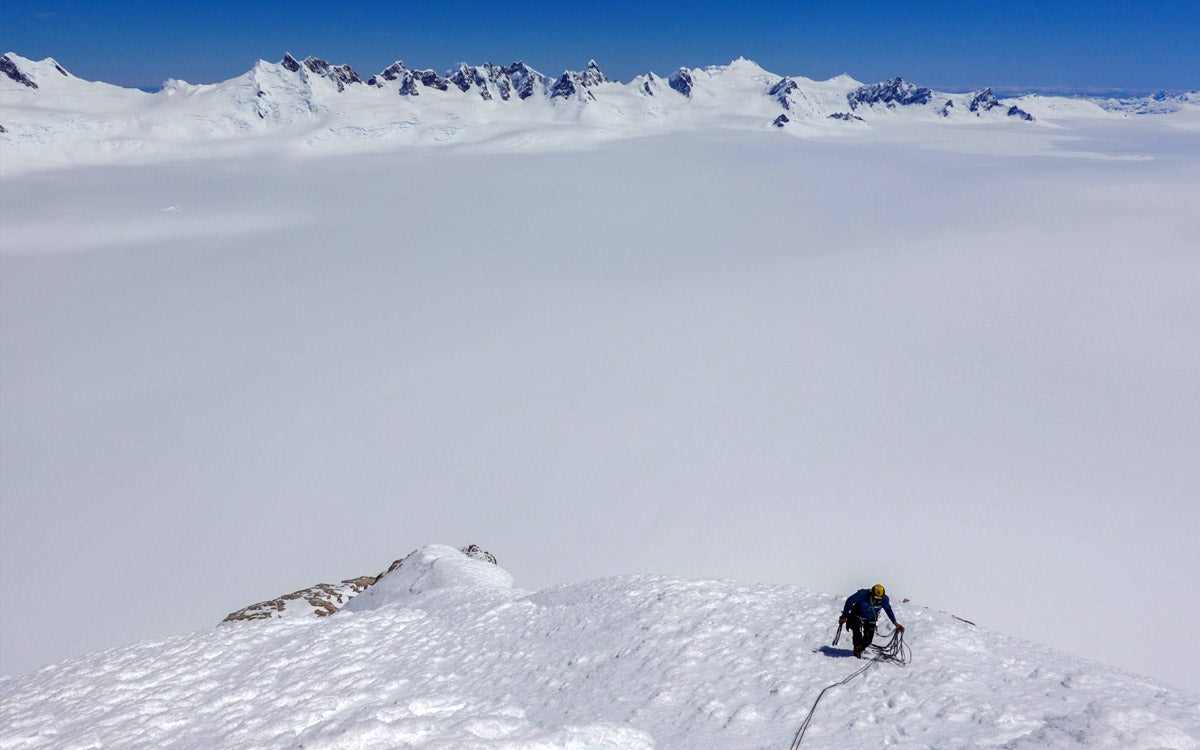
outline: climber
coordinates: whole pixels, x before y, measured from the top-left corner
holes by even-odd
[[[861,658],[863,651],[872,643],[876,628],[876,622],[880,609],[885,612],[897,630],[905,630],[896,620],[883,584],[877,584],[868,589],[862,589],[847,598],[838,625],[846,625],[853,635],[853,652],[855,657]]]

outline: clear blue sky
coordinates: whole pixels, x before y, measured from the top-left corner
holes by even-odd
[[[822,78],[845,72],[867,82],[898,75],[922,84],[969,88],[984,85],[1065,88],[1200,89],[1200,0],[1127,1],[1037,0],[945,0],[704,3],[618,0],[614,2],[386,2],[264,2],[220,0],[170,2],[71,0],[4,0],[0,5],[0,49],[37,59],[50,55],[81,77],[132,86],[154,86],[170,76],[204,84],[245,73],[258,58],[276,61],[287,51],[350,64],[366,77],[400,58],[411,66],[444,70],[459,61],[507,63],[520,58],[548,75],[580,68],[593,56],[610,76],[625,80],[648,70],[666,74],[677,67],[722,64],[738,56],[750,57],[772,72]]]

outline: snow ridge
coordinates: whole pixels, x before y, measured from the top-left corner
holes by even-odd
[[[842,598],[794,588],[630,575],[566,585],[534,593],[514,588],[508,573],[450,547],[434,544],[416,551],[380,581],[382,597],[357,596],[343,611],[322,619],[244,621],[185,636],[110,650],[0,682],[0,748],[92,745],[130,748],[281,747],[330,748],[711,748],[787,746],[817,691],[861,666],[843,650],[827,646]],[[892,744],[945,748],[1194,748],[1200,745],[1200,702],[1142,679],[987,631],[941,612],[898,603],[915,659],[907,669],[882,663],[823,701],[804,741],[814,746],[877,747]]]

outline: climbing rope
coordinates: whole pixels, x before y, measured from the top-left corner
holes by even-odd
[[[817,705],[826,692],[831,689],[846,684],[856,677],[862,674],[875,664],[877,660],[873,659],[841,681],[830,685],[826,687],[820,692],[802,723],[797,733],[791,746],[791,750],[797,750],[808,727],[815,712]]]
[[[869,662],[855,671],[839,682],[827,686],[820,692],[799,728],[791,746],[789,750],[798,750],[815,712],[816,707],[826,692],[833,688],[847,684],[856,677],[864,673],[873,665],[880,662],[889,661],[905,667],[911,659],[911,650],[904,644],[903,637],[904,630],[896,629],[892,633],[888,641],[881,645],[873,645],[868,647],[877,653]],[[841,633],[840,625],[834,641],[835,646]]]
[[[870,647],[877,655],[874,660],[889,661],[905,667],[911,660],[911,651],[905,643],[903,638],[904,630],[898,628],[893,630],[888,641],[881,645],[872,644]]]

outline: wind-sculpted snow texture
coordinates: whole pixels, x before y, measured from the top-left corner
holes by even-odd
[[[597,140],[656,134],[704,125],[748,129],[782,129],[802,135],[858,131],[854,123],[906,113],[908,117],[1030,122],[1035,116],[1013,103],[1000,103],[989,89],[967,94],[941,94],[898,78],[865,86],[845,75],[821,82],[770,73],[743,58],[724,66],[676,70],[665,81],[651,72],[627,84],[611,81],[593,59],[582,71],[565,71],[557,78],[543,75],[522,62],[459,66],[441,75],[432,70],[413,70],[399,61],[365,80],[353,68],[310,56],[301,61],[289,53],[278,63],[258,62],[250,72],[231,80],[205,86],[169,79],[156,94],[79,80],[49,58],[38,63],[8,52],[0,60],[0,104],[3,108],[3,172],[9,174],[61,166],[242,153],[250,144],[313,153],[371,150],[405,144],[482,142],[524,131],[570,127],[575,147]],[[1109,103],[1107,109],[1122,112],[1164,112],[1191,105],[1190,100],[1164,97],[1156,101]]]
[[[841,600],[795,588],[641,576],[598,579],[532,593],[515,588],[505,572],[444,545],[421,548],[379,583],[387,593],[323,620],[245,623],[101,653],[0,682],[0,748],[97,747],[184,749],[272,747],[321,748],[551,748],[594,749],[787,747],[818,692],[863,664],[828,645]],[[850,684],[827,693],[805,737],[804,747],[1024,748],[1181,749],[1200,747],[1200,704],[1140,678],[970,626],[948,614],[897,603],[915,657],[907,669],[880,662]]]

